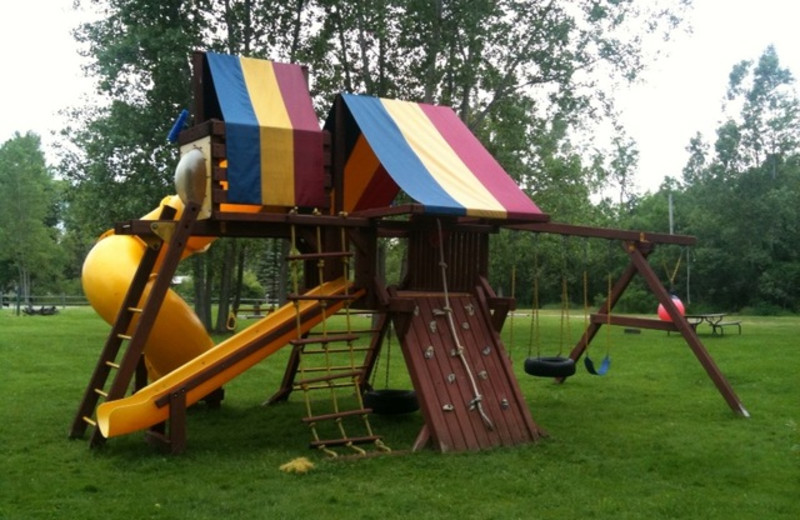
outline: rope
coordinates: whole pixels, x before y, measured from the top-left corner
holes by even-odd
[[[588,274],[586,269],[584,269],[583,274],[583,306],[584,326],[584,330],[587,331],[589,323],[589,313],[588,280]]]
[[[470,366],[464,354],[464,347],[460,340],[455,324],[453,316],[453,310],[450,303],[447,281],[447,266],[444,255],[444,243],[441,223],[440,219],[436,219],[439,236],[440,264],[442,275],[442,279],[445,302],[444,309],[450,330],[456,345],[455,354],[460,360],[466,372],[472,388],[473,394],[473,398],[469,404],[469,409],[476,409],[484,423],[489,430],[494,430],[494,426],[491,420],[485,412],[482,406],[481,402],[483,398],[478,387]]]
[[[342,255],[343,276],[346,282],[344,295],[349,297],[350,258],[348,255]],[[364,409],[363,398],[359,376],[353,376],[356,400],[359,408]],[[351,302],[349,298],[345,300],[346,331],[347,335],[352,335],[352,330],[351,311],[350,306]],[[355,355],[355,348],[352,340],[348,340],[347,345],[350,362],[350,368],[354,371],[356,366]],[[345,228],[341,226],[340,231],[340,248],[343,253],[348,252],[348,246]],[[367,414],[361,414],[363,423],[368,436],[373,438],[374,434]],[[392,450],[379,439],[376,439],[374,443],[379,450],[387,452]],[[348,442],[348,447],[362,454],[367,454],[364,450]],[[386,383],[388,387],[389,367],[389,359],[387,354],[387,362]],[[348,213],[342,211],[339,216],[346,218]]]
[[[327,301],[321,299],[319,302],[321,313],[322,338],[328,338],[328,320]],[[330,355],[330,343],[323,343],[325,366],[325,374],[329,377],[333,375],[332,365],[333,365]],[[332,407],[335,414],[341,413],[337,394],[334,385],[328,380],[328,386],[330,393]],[[325,279],[324,275],[325,261],[321,256],[317,261],[317,276],[320,284],[324,283]],[[321,255],[323,253],[322,243],[322,231],[320,225],[315,228],[316,240],[316,252]],[[343,439],[348,437],[341,418],[336,418],[335,422],[340,433]],[[319,211],[315,209],[313,214],[320,215]],[[353,447],[350,442],[345,446]]]
[[[511,359],[513,359],[514,333],[514,327],[515,313],[511,312],[510,316],[509,329],[508,350],[508,354]],[[511,297],[513,300],[516,296],[516,264],[512,265],[511,282]]]
[[[387,341],[386,362],[385,375],[384,387],[386,390],[389,386],[390,366],[390,359],[392,344],[392,336],[393,332],[391,322],[388,326],[387,335]]]
[[[562,236],[562,259],[561,272],[562,276],[561,305],[560,328],[560,335],[558,356],[561,357],[563,353],[565,336],[565,331],[567,339],[571,338],[570,315],[569,317],[570,310],[567,275],[567,254],[566,250],[567,244],[565,236]]]
[[[670,291],[674,291],[674,282],[680,267],[683,255],[683,249],[681,249],[679,256],[674,268],[671,272],[670,272],[665,259],[662,263],[663,268],[668,279],[670,284]]]
[[[607,286],[606,313],[607,317],[606,324],[606,356],[610,355],[611,341],[611,324],[612,304],[611,300],[612,296],[612,280],[613,276],[612,274],[613,244],[610,240],[608,243],[606,263],[607,279]]]
[[[607,308],[606,313],[607,317],[606,324],[606,353],[607,357],[610,353],[611,343],[611,307],[612,285],[612,275],[610,269],[607,275]]]
[[[561,306],[560,327],[560,336],[558,356],[561,357],[564,349],[565,337],[571,338],[570,315],[569,317],[570,309],[568,295],[567,279],[565,273],[562,277],[562,292],[561,296],[562,300]]]
[[[541,348],[539,320],[539,266],[538,235],[534,235],[534,258],[533,289],[532,310],[529,336],[528,353],[528,357],[531,357],[532,346],[535,342],[537,357],[541,357]]]
[[[290,263],[290,275],[292,286],[292,292],[299,295],[299,280],[300,276],[299,269],[300,260],[295,260]],[[302,334],[302,323],[300,305],[299,299],[294,299],[293,304],[295,311],[295,315],[296,333],[299,338]],[[291,224],[290,231],[290,256],[296,256],[300,254],[297,244],[297,235],[295,226]],[[313,417],[313,412],[311,404],[309,388],[307,384],[302,385],[302,386],[307,417]],[[302,381],[306,379],[306,369],[304,360],[301,350],[298,356],[298,369]],[[312,422],[308,425],[315,441],[320,442],[320,438],[316,428],[316,424]],[[327,448],[323,445],[319,445],[319,449],[332,457],[338,457],[337,453]],[[296,214],[296,208],[290,211],[290,214]]]

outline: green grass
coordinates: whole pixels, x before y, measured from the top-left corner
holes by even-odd
[[[17,317],[0,310],[0,397],[0,519],[106,519],[403,518],[511,519],[516,518],[720,518],[795,519],[800,513],[800,413],[799,352],[797,345],[800,317],[743,317],[743,334],[714,337],[701,328],[702,339],[753,417],[743,420],[732,413],[680,336],[650,330],[632,336],[615,327],[609,340],[613,364],[607,377],[591,377],[582,369],[563,386],[522,374],[523,359],[528,355],[529,319],[516,316],[512,358],[534,418],[551,436],[537,444],[475,453],[442,455],[431,451],[335,462],[305,448],[310,434],[298,419],[305,413],[301,396],[293,396],[288,403],[263,408],[260,403],[278,387],[287,355],[282,351],[227,385],[225,403],[219,411],[197,406],[189,411],[188,452],[178,457],[163,455],[144,443],[141,433],[112,439],[101,449],[89,451],[86,440],[67,440],[67,431],[109,327],[87,309],[69,308],[52,317]],[[409,449],[422,423],[419,414],[400,417],[374,417],[373,426],[396,451]],[[559,326],[556,314],[543,316],[542,354],[558,351]],[[317,467],[305,475],[281,473],[278,466],[301,455],[313,459]],[[392,385],[404,378],[400,353],[394,344]],[[607,341],[602,330],[593,347],[593,357],[602,358]],[[571,325],[573,340],[579,335],[583,321],[576,316]],[[382,386],[382,364],[377,379]]]

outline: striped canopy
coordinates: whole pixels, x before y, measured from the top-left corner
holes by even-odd
[[[345,131],[346,160],[342,191],[343,209],[348,212],[389,206],[400,190],[423,206],[425,213],[504,219],[547,220],[546,216],[515,183],[450,108],[431,105],[347,94],[343,94],[345,122],[336,126],[331,115],[326,125],[329,130]]]
[[[226,125],[226,151],[228,163],[228,202],[282,207],[303,206],[314,207],[327,205],[324,187],[322,135],[301,66],[208,52],[206,57],[214,92]]]

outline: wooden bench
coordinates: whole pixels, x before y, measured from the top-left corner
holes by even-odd
[[[713,324],[712,325],[712,334],[717,334],[719,330],[719,335],[724,335],[724,328],[727,326],[736,326],[738,330],[739,335],[741,335],[741,321],[725,321]]]

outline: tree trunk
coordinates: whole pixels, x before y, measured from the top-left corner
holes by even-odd
[[[361,61],[361,75],[365,90],[367,94],[374,95],[373,83],[370,71],[370,67],[368,53],[368,45],[366,39],[366,31],[365,26],[366,22],[363,4],[359,3],[357,10],[358,24],[357,23],[358,33],[358,39]]]
[[[431,39],[428,46],[428,51],[426,67],[424,94],[423,102],[431,104],[434,103],[435,88],[438,83],[437,72],[437,61],[440,50],[441,42],[442,6],[442,0],[435,0],[433,7],[435,14],[433,21],[434,26]]]
[[[195,255],[192,260],[192,272],[194,287],[194,304],[195,312],[207,330],[211,331],[211,315],[209,291],[205,274],[206,269],[207,259],[205,255]]]
[[[290,244],[289,240],[280,240],[280,254],[277,259],[280,267],[278,281],[278,290],[277,301],[278,305],[284,305],[288,298],[288,290],[289,268],[288,262],[284,261],[285,258],[289,256],[290,248]]]
[[[19,278],[18,285],[18,295],[17,316],[20,312],[20,303],[27,307],[31,305],[30,294],[30,273],[24,266],[19,266],[18,269]]]
[[[353,92],[353,87],[351,75],[351,70],[347,53],[347,39],[345,33],[345,29],[339,8],[338,7],[333,11],[329,15],[334,21],[338,35],[341,53],[340,58],[345,76],[345,90],[348,92]]]
[[[296,4],[295,19],[293,30],[292,41],[290,51],[290,57],[289,59],[290,63],[295,63],[297,51],[299,47],[301,26],[302,26],[302,12],[305,4],[305,0],[297,0]]]
[[[242,242],[238,250],[236,270],[236,278],[234,286],[234,291],[232,307],[235,314],[240,307],[243,282],[243,276],[245,259],[246,249],[246,243]]]
[[[225,245],[223,261],[222,261],[219,291],[219,297],[216,322],[213,332],[224,333],[228,331],[227,327],[230,308],[231,288],[231,281],[233,268],[235,263],[236,253],[235,241],[231,240],[227,240]]]

